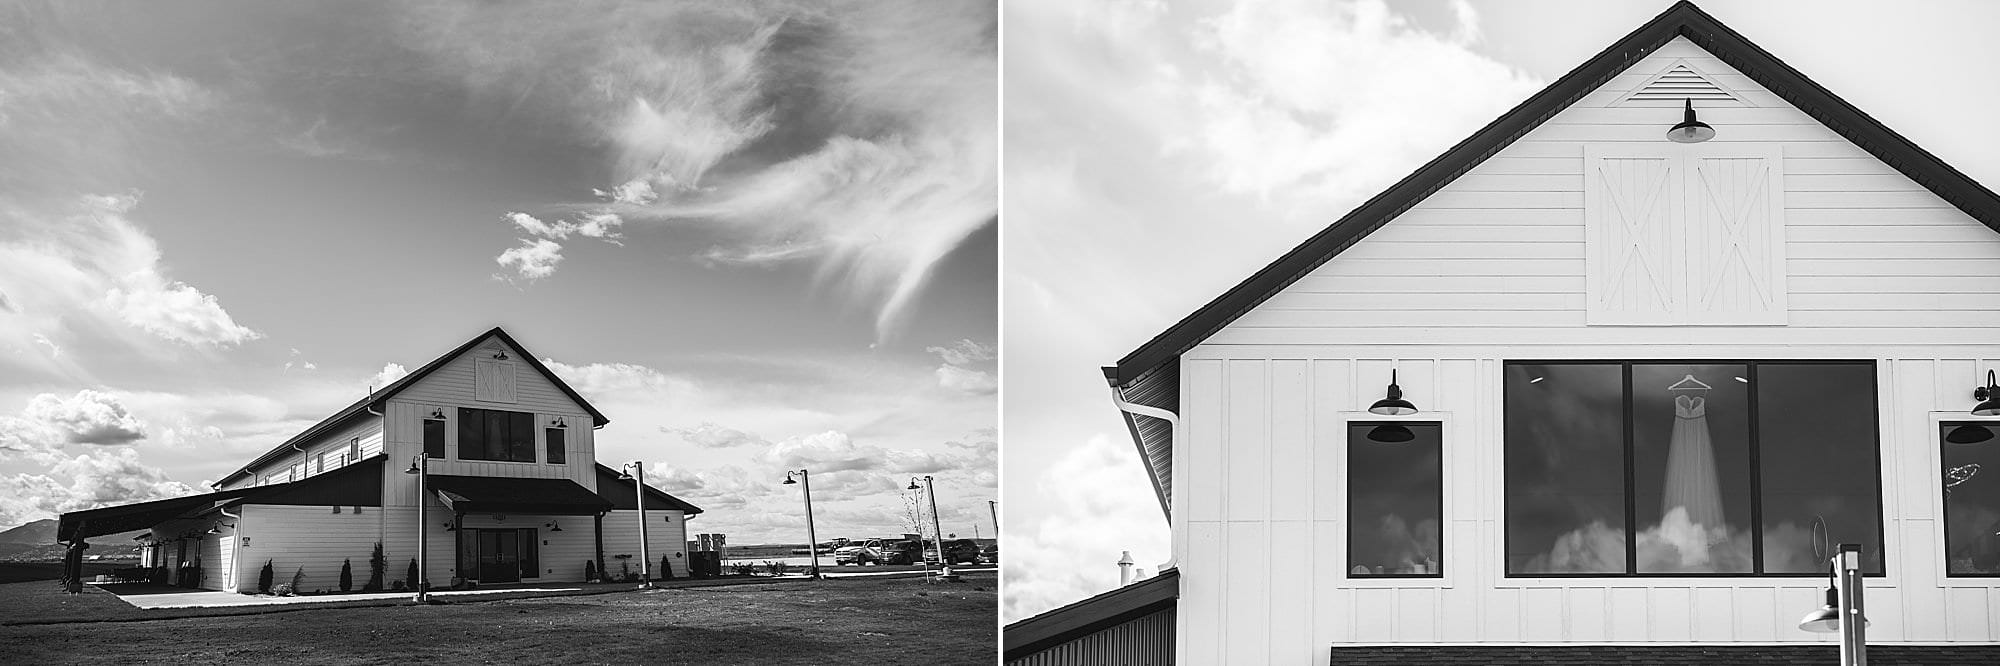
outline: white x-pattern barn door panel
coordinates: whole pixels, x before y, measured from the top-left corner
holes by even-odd
[[[1586,146],[1584,162],[1587,322],[1592,325],[1766,325],[1786,323],[1782,166],[1778,146],[1758,144],[1714,145]]]

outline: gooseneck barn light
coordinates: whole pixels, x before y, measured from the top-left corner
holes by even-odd
[[[2000,416],[2000,386],[1996,386],[1995,370],[1988,369],[1987,386],[1975,388],[1973,398],[1982,401],[1970,413],[1976,416]]]
[[[1385,398],[1377,401],[1370,406],[1368,411],[1375,414],[1392,416],[1416,414],[1419,410],[1411,403],[1403,398],[1403,393],[1397,382],[1397,371],[1392,369],[1392,379],[1387,389]]]
[[[1704,142],[1714,137],[1716,133],[1713,127],[1698,120],[1690,98],[1686,98],[1684,102],[1684,120],[1671,128],[1667,134],[1669,140],[1678,143],[1686,143],[1690,144]]]

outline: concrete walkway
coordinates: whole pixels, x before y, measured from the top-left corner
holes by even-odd
[[[141,583],[91,583],[139,609],[200,608],[345,603],[372,601],[412,600],[413,592],[391,592],[281,597],[265,595],[250,595],[220,591],[191,590]],[[501,594],[568,594],[581,592],[584,588],[571,586],[525,586],[521,587],[503,587],[458,591],[434,591],[429,596],[442,600],[459,599]]]

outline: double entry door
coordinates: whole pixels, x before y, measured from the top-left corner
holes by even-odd
[[[485,583],[516,582],[522,578],[539,578],[538,543],[537,529],[532,528],[471,528],[460,531],[459,570],[462,576]]]

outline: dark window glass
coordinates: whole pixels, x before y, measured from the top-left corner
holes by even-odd
[[[1557,574],[1624,573],[1627,569],[1623,367],[1615,364],[1508,364],[1505,373],[1505,496],[1507,567],[1509,574]]]
[[[351,463],[360,460],[361,456],[361,451],[360,438],[351,438],[349,448],[345,462]]]
[[[1864,571],[1881,576],[1883,569],[1874,363],[1865,362],[1639,363],[1507,363],[1505,381],[1505,509],[1509,575],[1559,575],[1820,574],[1825,568],[1815,542],[1862,544]]]
[[[551,464],[562,464],[566,462],[565,438],[566,430],[558,428],[547,428],[545,434],[547,453],[547,462]]]
[[[527,413],[461,408],[459,459],[528,462],[536,462],[533,436],[533,415]]]
[[[1944,423],[1941,434],[1941,484],[1944,489],[1945,551],[1947,574],[1951,576],[2000,576],[2000,508],[2000,436],[2000,425],[1988,423]]]
[[[1638,573],[1753,573],[1749,401],[1748,371],[1745,365],[1666,365],[1634,364],[1631,378],[1634,517]]]
[[[539,578],[542,573],[539,566],[539,549],[538,530],[534,528],[521,528],[517,531],[520,544],[518,556],[519,574],[520,578]]]
[[[1354,423],[1349,425],[1349,561],[1351,577],[1442,577],[1441,535],[1442,505],[1441,425],[1437,423]]]
[[[1763,572],[1823,575],[1827,569],[1826,557],[1814,557],[1815,523],[1825,526],[1818,532],[1832,544],[1861,543],[1862,568],[1867,574],[1882,575],[1885,568],[1881,535],[1877,410],[1874,364],[1803,364],[1759,363],[1756,368],[1761,491]]]
[[[434,419],[425,419],[423,423],[423,442],[425,455],[430,458],[444,458],[446,443],[446,421]],[[462,416],[461,423],[466,422]],[[463,430],[460,435],[463,437]]]

